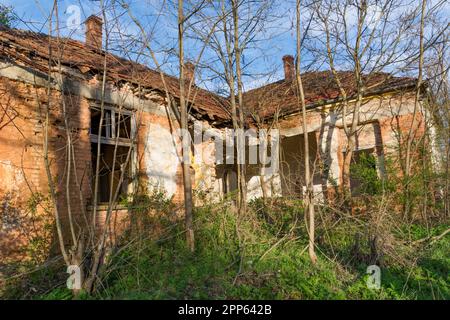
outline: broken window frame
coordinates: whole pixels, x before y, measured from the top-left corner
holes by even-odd
[[[98,134],[92,134],[92,126],[90,129],[90,135],[91,143],[96,143],[100,140],[100,143],[105,144],[116,145],[116,138],[117,138],[117,145],[122,146],[133,146],[133,138],[136,132],[135,113],[131,110],[107,105],[103,107],[104,111],[104,117],[102,127],[102,132],[106,128],[105,132],[105,136],[102,135],[99,140]],[[126,115],[130,117],[130,129],[129,138],[124,137],[116,137],[116,114],[120,116]],[[101,111],[101,107],[96,104],[90,104],[90,110],[94,110]]]
[[[135,136],[136,138],[136,122],[135,111],[114,105],[103,105],[104,117],[102,127],[102,132],[105,130],[105,136],[92,133],[92,112],[91,115],[91,125],[89,134],[90,138],[90,143],[109,145],[121,147],[127,147],[131,148],[131,153],[129,162],[131,179],[127,191],[127,197],[130,198],[136,189],[137,157]],[[125,137],[116,136],[116,116],[117,114],[119,119],[124,115],[130,117],[130,127],[129,138]],[[101,112],[102,106],[98,103],[92,102],[89,106],[90,113],[94,110]],[[104,202],[99,201],[96,206],[102,206]],[[105,128],[105,120],[106,122],[107,130]]]

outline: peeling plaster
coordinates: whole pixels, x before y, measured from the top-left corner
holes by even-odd
[[[18,167],[14,166],[12,162],[8,160],[0,162],[0,189],[17,192],[19,192],[21,184],[25,181],[22,170]]]
[[[333,185],[332,181],[339,182],[339,177],[340,171],[338,159],[339,139],[339,128],[332,126],[324,126],[323,132],[319,138],[320,140],[320,149],[321,157],[329,169],[326,183],[330,186]]]
[[[267,189],[268,197],[278,196],[282,196],[281,184],[281,180],[278,172],[277,174],[265,174],[263,177]],[[260,175],[256,175],[251,177],[247,184],[247,194],[248,200],[250,200],[263,197],[262,187],[261,186]]]
[[[146,173],[148,180],[148,186],[149,190],[164,190],[169,197],[173,196],[177,190],[177,170],[181,160],[178,154],[176,146],[178,144],[169,130],[158,124],[151,124],[147,134],[146,143],[145,159]]]

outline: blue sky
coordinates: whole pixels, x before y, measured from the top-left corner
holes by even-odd
[[[244,52],[244,63],[251,62],[246,71],[245,86],[247,90],[263,84],[283,78],[282,55],[295,53],[295,34],[294,30],[295,4],[292,0],[276,0],[273,9],[274,16],[265,24],[263,32],[260,33],[256,48],[250,48]],[[166,1],[154,0],[133,0],[127,1],[134,16],[139,19],[145,28],[151,35],[151,44],[157,55],[157,59],[167,73],[176,75],[178,66],[174,53],[177,47],[176,36],[177,36],[175,11],[170,9]],[[53,0],[0,0],[2,4],[13,7],[20,19],[15,27],[48,33],[48,27],[46,23],[52,6]],[[116,43],[120,43],[121,49],[115,53],[140,61],[153,67],[153,61],[147,57],[136,54],[143,50],[136,46],[124,44],[123,40],[128,37],[122,37],[118,35],[124,33],[133,37],[139,37],[140,32],[122,8],[114,8],[107,11],[107,17],[119,16],[110,27],[114,31],[111,35],[112,42],[111,47],[117,48]],[[59,0],[59,15],[61,35],[84,41],[83,25],[70,28],[66,26],[74,16],[74,6],[79,9],[81,23],[91,14],[100,15],[99,1],[73,0]],[[224,85],[211,79],[212,74],[205,69],[200,77],[202,80],[201,85],[212,90],[217,90]],[[200,48],[199,42],[191,39],[186,39],[186,58],[195,60]],[[214,55],[207,51],[204,55],[202,60],[205,65],[216,63]],[[444,17],[450,17],[450,5],[448,1],[442,8],[440,14]],[[315,63],[312,68],[319,69],[327,68],[325,64]],[[305,53],[304,60],[305,65],[311,62],[312,57]],[[418,2],[405,0],[411,7],[416,6]],[[442,0],[431,0],[431,5]],[[344,60],[341,67],[345,69]],[[352,12],[348,19],[352,20]]]
[[[290,29],[294,12],[293,8],[277,9],[277,14],[283,17],[277,17],[273,23],[277,26],[276,36],[271,36],[270,43],[263,43],[260,50],[247,50],[244,58],[252,62],[252,77],[246,76],[246,83],[250,89],[258,84],[282,77],[281,58],[284,54],[295,54],[295,38]],[[132,12],[142,23],[146,28],[153,30],[152,45],[157,54],[158,61],[167,73],[177,75],[177,68],[176,57],[170,55],[168,48],[176,49],[176,18],[164,1],[154,0],[134,0],[128,2]],[[51,10],[53,1],[49,0],[0,0],[1,3],[7,6],[12,6],[19,19],[14,27],[48,33],[48,17]],[[84,28],[82,24],[78,28],[70,29],[65,26],[66,21],[72,18],[73,11],[70,6],[80,7],[81,23],[91,14],[100,15],[99,1],[67,0],[59,0],[59,10],[60,34],[79,40],[84,40]],[[124,12],[119,20],[121,30],[133,35],[139,34],[139,30]],[[195,60],[197,56],[199,46],[198,42],[186,39],[186,57]],[[213,81],[205,80],[200,84],[213,90],[217,90],[217,84]],[[153,61],[144,59],[144,63],[153,66]],[[118,14],[117,10],[115,13],[109,12],[112,16]],[[123,51],[117,54],[124,55]],[[205,54],[205,58],[209,55]]]
[[[256,59],[252,66],[252,77],[246,77],[246,83],[251,88],[258,84],[274,79],[282,78],[281,57],[285,54],[295,54],[295,38],[293,33],[289,30],[291,25],[294,11],[287,8],[280,10],[276,8],[280,17],[274,18],[273,24],[277,26],[276,36],[271,38],[270,42],[262,43],[261,50],[248,50],[244,58],[250,61]],[[129,1],[132,13],[139,19],[146,28],[153,30],[152,45],[157,54],[158,61],[162,64],[163,69],[170,74],[177,74],[177,67],[176,58],[167,53],[168,48],[176,48],[176,39],[177,33],[175,21],[176,17],[169,12],[166,2],[155,0],[136,0]],[[53,0],[1,0],[0,3],[8,6],[12,6],[19,19],[14,27],[48,33],[47,20],[52,7]],[[84,41],[84,30],[82,25],[78,28],[71,30],[65,26],[66,21],[70,19],[73,13],[70,9],[74,5],[80,8],[81,23],[91,14],[100,15],[99,2],[76,0],[59,0],[60,35]],[[139,35],[139,30],[129,18],[127,14],[123,14],[119,20],[121,30],[133,35]],[[186,39],[186,57],[195,60],[198,52],[198,42]],[[215,90],[216,83],[206,79],[202,84],[210,89]],[[144,58],[145,63],[153,67],[153,61]],[[280,0],[280,4],[286,2]],[[262,50],[266,54],[261,55]],[[117,13],[108,12],[112,15]],[[123,51],[118,53],[124,55]]]

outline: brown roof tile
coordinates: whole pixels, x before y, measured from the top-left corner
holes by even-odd
[[[0,29],[0,53],[4,59],[11,59],[26,66],[45,72],[48,68],[49,46],[49,35],[14,29]],[[295,83],[290,81],[281,80],[244,93],[244,105],[250,121],[253,115],[258,115],[261,119],[273,117],[276,113],[283,114],[295,113],[299,109],[296,96]],[[123,81],[138,83],[142,86],[158,90],[164,93],[164,88],[159,72],[142,65],[108,53],[106,56],[108,77],[115,81]],[[79,41],[68,38],[60,38],[61,58],[61,63],[66,66],[77,69],[82,73],[95,72],[102,72],[105,55],[104,51],[99,51],[89,47]],[[338,99],[340,95],[338,88],[330,71],[302,73],[302,77],[307,107],[311,108],[321,103]],[[227,99],[203,89],[195,86],[190,95],[194,110],[199,114],[217,122],[226,122],[230,120],[229,106]],[[367,94],[392,90],[399,87],[411,87],[415,85],[415,79],[404,77],[393,77],[386,73],[377,73],[365,77],[364,81],[368,87]],[[339,77],[349,97],[355,94],[355,83],[353,73],[346,71],[339,71]],[[178,78],[164,74],[170,93],[179,98]],[[52,51],[57,52],[57,38],[51,38]]]
[[[49,35],[27,31],[2,28],[0,32],[0,53],[3,59],[10,59],[28,67],[44,72],[48,71],[49,43]],[[139,84],[143,87],[159,90],[165,93],[160,73],[141,64],[130,61],[107,52],[106,57],[108,79],[115,81],[125,81]],[[61,64],[73,68],[77,68],[81,73],[96,72],[102,72],[106,52],[96,50],[87,46],[82,42],[68,38],[59,38],[61,57]],[[194,85],[188,100],[193,101],[193,109],[198,113],[218,122],[229,120],[229,113],[226,107],[226,99]],[[170,93],[175,97],[179,97],[179,84],[177,78],[166,74],[164,76]],[[58,41],[53,36],[50,40],[53,56],[57,56],[58,48]]]
[[[276,113],[283,115],[297,112],[299,109],[295,85],[295,81],[286,81],[284,79],[244,93],[244,105],[249,116],[254,115],[258,115],[261,119],[273,117]],[[340,92],[335,80],[331,71],[322,71],[318,72],[309,72],[302,74],[302,80],[305,96],[305,101],[308,108],[312,108],[327,101],[332,101],[340,98]],[[388,91],[399,87],[415,85],[415,79],[404,77],[393,77],[386,73],[377,73],[364,77],[364,81],[367,88],[366,94],[373,94],[376,92]],[[339,71],[338,76],[349,98],[356,93],[356,85],[353,73],[348,71]]]

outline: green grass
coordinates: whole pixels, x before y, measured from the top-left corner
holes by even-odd
[[[236,215],[224,206],[220,209],[210,207],[198,208],[195,213],[196,249],[194,253],[187,251],[181,225],[169,228],[174,222],[166,217],[151,219],[149,223],[153,226],[158,220],[167,231],[159,235],[158,240],[145,238],[151,231],[145,229],[139,238],[129,235],[135,241],[113,256],[94,295],[81,294],[77,299],[450,299],[449,283],[450,249],[449,236],[445,237],[431,245],[422,245],[413,251],[398,250],[398,254],[411,263],[405,264],[396,263],[396,258],[385,257],[381,269],[381,290],[367,289],[367,261],[355,259],[352,250],[354,234],[363,231],[364,227],[348,221],[337,223],[325,234],[322,224],[318,223],[318,263],[312,266],[306,248],[307,240],[301,203],[281,201],[269,210],[259,203],[252,203],[249,216],[240,220],[239,228],[236,228]],[[407,227],[396,235],[399,239],[406,234],[415,240],[440,233],[448,228],[448,224],[438,224],[430,230],[418,224]],[[57,288],[31,297],[38,299],[72,299],[70,291],[61,284]],[[367,252],[367,246],[362,245],[361,252]],[[39,275],[34,275],[33,281],[38,282]],[[239,245],[237,229],[241,240]]]
[[[340,251],[333,260],[330,249],[324,243],[317,265],[311,264],[305,247],[307,243],[302,219],[289,235],[296,217],[302,217],[302,212],[292,207],[277,204],[277,208],[283,212],[282,219],[276,220],[277,211],[258,215],[242,221],[240,225],[244,259],[240,260],[234,214],[225,210],[216,211],[214,215],[208,207],[196,212],[196,234],[197,246],[195,254],[186,250],[183,234],[160,242],[144,242],[118,255],[112,264],[114,269],[104,280],[104,287],[92,298],[105,299],[446,299],[450,298],[449,283],[449,241],[446,237],[415,255],[416,263],[407,267],[391,263],[388,258],[381,269],[381,290],[372,290],[367,288],[366,264],[361,262],[349,262],[351,243],[351,227],[336,228],[333,238],[338,239],[334,244]],[[417,224],[413,230],[418,238],[425,234],[424,228]],[[432,231],[436,234],[448,226],[438,226]],[[272,247],[284,235],[285,240]]]

